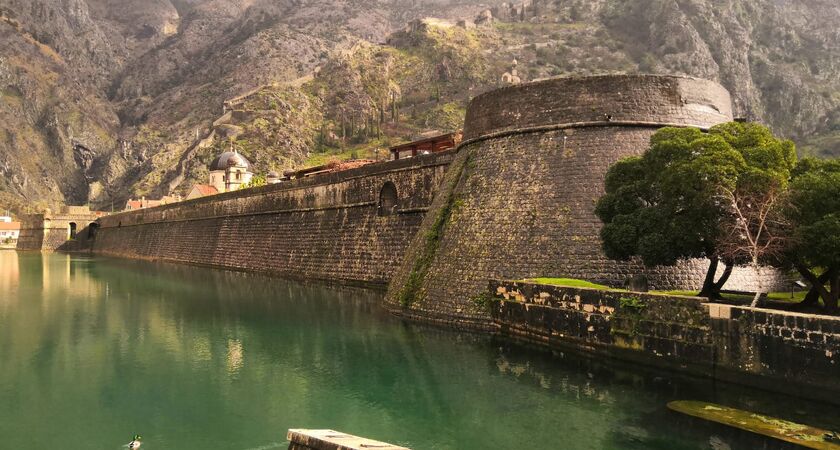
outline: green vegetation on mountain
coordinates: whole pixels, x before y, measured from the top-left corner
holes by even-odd
[[[128,0],[0,0],[0,200],[18,209],[34,204],[89,203],[102,209],[136,195],[156,196],[189,190],[192,183],[206,178],[206,165],[216,152],[235,146],[253,161],[257,171],[279,170],[339,158],[384,156],[384,147],[428,133],[448,131],[460,125],[468,98],[512,80],[528,81],[551,76],[628,72],[687,74],[719,81],[734,94],[736,114],[767,123],[777,134],[795,140],[804,155],[840,155],[840,34],[840,9],[832,0],[757,1],[661,0],[537,0],[522,4],[466,0],[425,2],[395,1],[315,0],[304,4],[271,0],[162,0],[148,3]]]

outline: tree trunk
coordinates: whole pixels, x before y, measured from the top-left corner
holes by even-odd
[[[830,275],[830,282],[831,290],[829,293],[828,298],[824,298],[824,302],[826,307],[826,311],[830,313],[835,313],[838,309],[838,295],[840,295],[840,272],[835,268],[829,269]]]
[[[715,290],[715,284],[714,279],[717,269],[719,265],[719,257],[714,257],[710,259],[710,264],[705,277],[699,296],[708,298],[712,300],[716,291]]]
[[[754,308],[758,306],[761,296],[764,292],[763,291],[763,281],[761,276],[760,267],[757,260],[753,258],[751,265],[756,276],[756,282],[758,283],[755,294],[750,306]]]
[[[832,306],[835,310],[837,307],[837,292],[830,292],[824,287],[825,282],[819,282],[822,277],[817,277],[810,269],[802,264],[796,264],[796,269],[812,286],[811,290],[816,290],[821,298],[823,299],[826,309],[830,310]],[[832,284],[831,287],[834,291],[837,280],[838,274],[836,269],[830,267],[824,274]]]
[[[804,307],[811,306],[818,306],[820,297],[820,294],[817,288],[813,284],[804,298],[798,305]],[[824,271],[817,279],[817,284],[824,286],[829,280],[829,271]]]
[[[715,283],[714,287],[716,296],[718,295],[730,277],[733,271],[734,266],[734,262],[728,262],[724,261],[725,267],[724,271],[719,280]]]

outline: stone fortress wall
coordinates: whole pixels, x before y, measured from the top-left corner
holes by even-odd
[[[16,249],[35,251],[78,250],[80,244],[86,242],[90,235],[91,223],[95,229],[96,219],[103,214],[93,212],[86,206],[66,206],[61,211],[55,212],[50,211],[40,214],[26,215],[21,218],[21,229]],[[71,240],[71,232],[74,236]]]
[[[505,88],[476,97],[468,107],[463,142],[433,206],[390,285],[386,301],[389,308],[406,316],[467,326],[489,327],[489,313],[476,305],[476,299],[485,293],[488,280],[540,277],[572,277],[618,286],[632,275],[646,274],[656,289],[696,289],[701,286],[708,261],[688,261],[675,267],[648,269],[636,262],[625,263],[608,260],[600,249],[600,222],[594,213],[595,202],[603,193],[603,180],[610,165],[624,157],[641,154],[648,148],[650,136],[663,126],[691,126],[705,129],[732,119],[730,94],[721,86],[710,81],[678,76],[620,76],[553,79]],[[751,270],[736,270],[726,288],[750,289],[755,278]],[[764,286],[771,286],[778,280],[775,272],[768,269]]]
[[[612,76],[559,78],[505,88],[476,97],[468,107],[463,144],[454,151],[370,165],[355,169],[99,218],[97,228],[64,245],[45,244],[42,249],[89,249],[98,254],[135,258],[156,259],[270,273],[297,278],[390,285],[386,303],[390,310],[415,318],[482,327],[492,326],[490,315],[474,301],[485,292],[488,280],[554,276],[579,278],[619,286],[631,275],[646,274],[656,289],[698,289],[708,262],[691,260],[676,267],[648,269],[639,264],[610,261],[602,253],[598,234],[601,224],[593,212],[595,202],[603,191],[603,177],[610,165],[621,158],[643,153],[652,134],[665,125],[707,128],[732,119],[729,93],[717,83],[684,76]],[[734,273],[727,288],[749,289],[755,277],[747,270]],[[386,194],[397,196],[384,207],[380,206]]]
[[[227,193],[151,208],[117,214],[101,218],[95,238],[89,245],[94,253],[121,257],[155,259],[277,274],[287,277],[384,285],[399,265],[410,240],[416,232],[454,153],[445,152],[408,159],[370,165],[337,173],[325,174],[257,188]],[[379,207],[382,199],[386,204],[384,208]]]

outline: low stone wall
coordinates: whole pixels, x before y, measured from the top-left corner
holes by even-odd
[[[553,286],[519,282],[492,282],[491,314],[501,334],[551,347],[605,355],[661,367],[667,367],[709,377],[759,386],[774,390],[821,398],[828,392],[840,394],[840,318],[710,303],[700,298]],[[835,394],[831,400],[840,402]]]
[[[407,244],[417,231],[425,213],[452,158],[452,153],[445,152],[403,160],[374,164],[341,172],[320,175],[288,182],[107,216],[101,219],[92,247],[93,253],[123,257],[165,260],[277,274],[288,277],[385,285],[401,261]],[[386,211],[379,205],[384,191],[392,192],[395,197]]]

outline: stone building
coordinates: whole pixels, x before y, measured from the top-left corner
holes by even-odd
[[[54,212],[48,209],[44,213],[28,215],[21,217],[20,233],[17,245],[18,250],[53,251],[58,250],[73,250],[95,237],[99,225],[95,220],[107,214],[97,211],[91,211],[88,206],[65,206],[58,212]]]
[[[229,192],[238,190],[241,186],[250,182],[253,175],[251,168],[251,164],[244,156],[235,150],[224,152],[211,162],[210,166],[209,185],[214,187],[219,192]]]
[[[17,241],[19,235],[20,229],[20,222],[13,221],[11,217],[7,216],[0,216],[0,245],[4,244],[7,241]]]
[[[389,150],[392,155],[392,159],[396,160],[416,156],[420,154],[437,153],[455,148],[461,142],[463,134],[460,130],[455,132],[427,137],[414,141],[392,147]]]
[[[180,195],[173,195],[171,196],[165,196],[158,200],[148,199],[145,196],[138,200],[134,199],[129,199],[126,204],[124,211],[138,210],[139,209],[150,208],[173,203],[180,202],[182,199]]]

